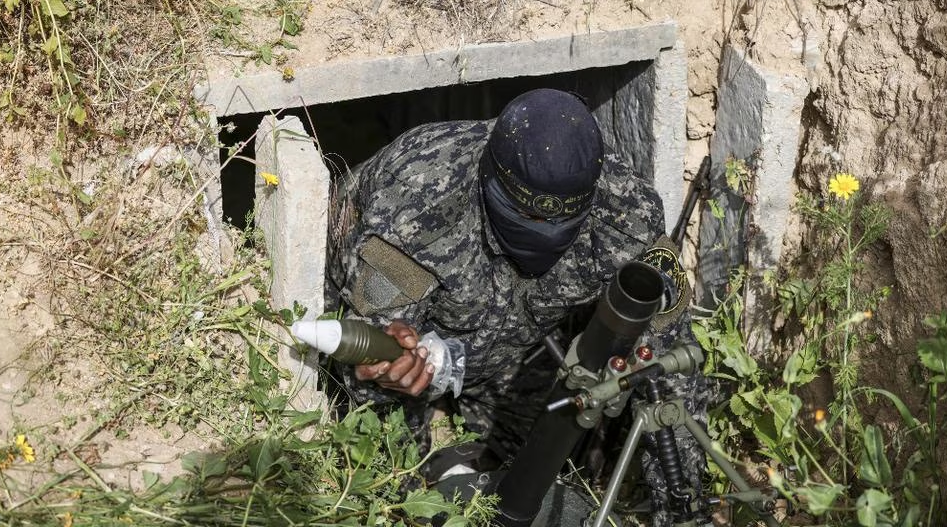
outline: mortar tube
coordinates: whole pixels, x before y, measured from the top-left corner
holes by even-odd
[[[586,431],[577,422],[577,408],[571,405],[567,408],[541,414],[537,419],[526,442],[494,492],[500,497],[497,522],[506,527],[528,527],[538,513],[545,496],[575,445]],[[660,310],[665,285],[657,270],[641,262],[633,262],[620,269],[600,300],[594,316],[577,342],[578,363],[592,372],[602,368],[610,357],[633,345],[648,326],[652,318]],[[549,399],[552,402],[575,395],[576,391],[567,389],[563,381],[558,381]]]

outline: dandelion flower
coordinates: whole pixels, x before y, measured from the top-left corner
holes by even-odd
[[[274,174],[266,172],[261,172],[261,176],[267,186],[271,185],[274,186],[278,186],[279,182],[278,176]]]
[[[849,199],[853,193],[860,189],[860,183],[852,174],[844,173],[838,173],[830,180],[829,187],[829,191],[844,200]]]
[[[15,447],[19,450],[20,454],[27,463],[31,463],[35,461],[35,453],[33,447],[28,443],[25,435],[21,434],[16,436],[15,441]]]
[[[826,417],[826,412],[824,409],[820,408],[815,410],[815,421],[818,423],[824,421]]]

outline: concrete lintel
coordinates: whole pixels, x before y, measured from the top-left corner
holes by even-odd
[[[677,35],[676,22],[664,22],[616,31],[567,36],[536,41],[482,44],[419,55],[390,57],[361,61],[332,63],[295,72],[293,81],[286,81],[277,72],[239,78],[221,79],[195,89],[195,99],[214,108],[218,116],[263,112],[276,109],[326,103],[455,84],[524,76],[535,76],[657,59],[662,49],[674,47]]]

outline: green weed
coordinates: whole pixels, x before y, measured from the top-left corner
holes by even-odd
[[[777,310],[793,350],[778,370],[760,366],[747,350],[742,326],[745,271],[738,269],[732,276],[729,292],[710,317],[695,322],[694,332],[707,353],[706,374],[721,381],[726,391],[726,403],[710,411],[710,434],[739,459],[748,461],[747,470],[765,473],[771,485],[781,491],[794,507],[831,524],[886,525],[933,525],[943,509],[939,482],[944,459],[936,447],[943,424],[938,420],[937,407],[944,394],[939,386],[947,379],[947,314],[927,319],[935,336],[918,344],[917,358],[922,371],[919,386],[926,395],[926,421],[916,419],[900,395],[865,385],[860,379],[860,354],[874,338],[864,325],[890,293],[890,287],[869,287],[863,279],[865,253],[884,233],[890,212],[878,204],[863,202],[857,179],[844,173],[832,178],[827,201],[801,196],[797,210],[809,225],[813,238],[808,240],[809,268],[796,270],[775,287]],[[800,392],[818,379],[827,377],[832,385],[827,407],[816,407],[806,414]],[[866,423],[865,409],[884,402],[893,406],[902,420],[903,430]],[[717,469],[715,492],[723,492],[726,485]],[[909,444],[917,448],[905,464],[896,464],[910,449]]]

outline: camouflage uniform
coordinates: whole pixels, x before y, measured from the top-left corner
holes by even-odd
[[[382,327],[394,319],[403,319],[423,333],[434,330],[443,338],[455,337],[465,343],[466,367],[462,395],[454,401],[472,430],[480,432],[499,455],[514,455],[546,399],[556,365],[546,357],[523,366],[523,359],[577,307],[595,302],[619,266],[641,255],[664,231],[662,203],[650,184],[636,176],[609,151],[606,156],[591,213],[575,242],[550,271],[535,279],[522,278],[501,252],[488,225],[480,195],[479,161],[495,121],[457,121],[424,125],[407,132],[356,169],[348,193],[358,214],[330,260],[329,275],[345,304],[359,317]],[[411,398],[380,389],[374,382],[358,382],[348,367],[344,377],[355,401],[373,400],[381,404],[400,403],[419,421],[427,404],[425,397]],[[657,350],[674,339],[688,321],[683,321],[654,341]],[[408,264],[387,268],[390,261],[407,259]],[[688,391],[690,384],[677,382]]]

